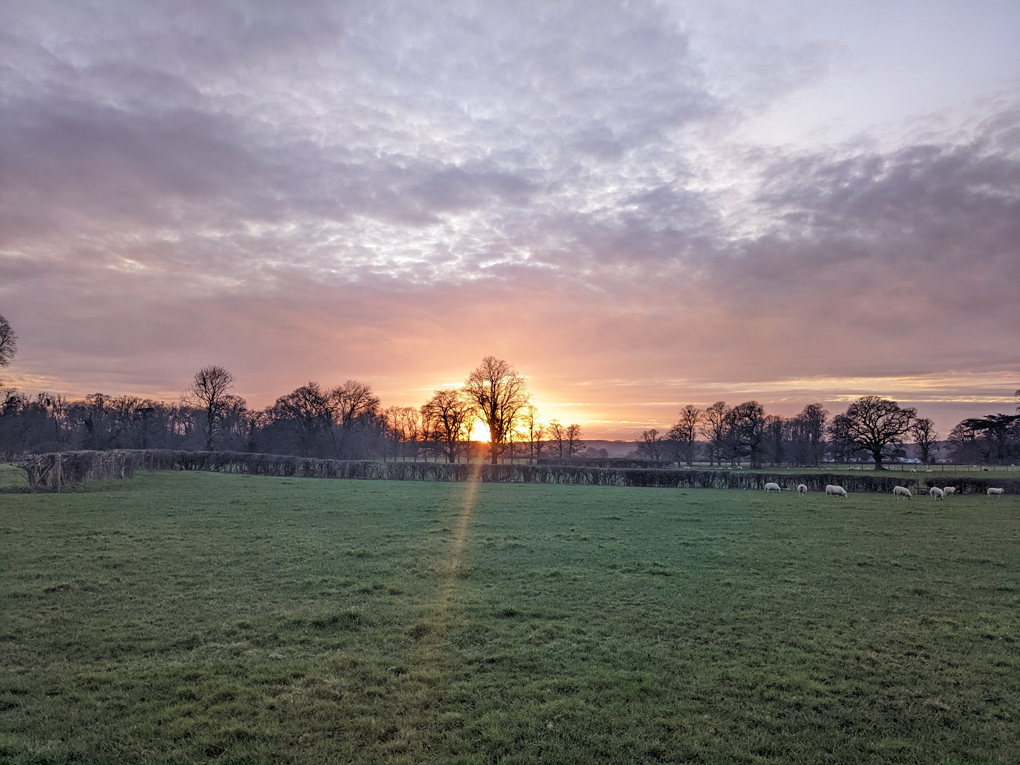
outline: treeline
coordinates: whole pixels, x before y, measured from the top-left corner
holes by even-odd
[[[1005,464],[1020,459],[1020,389],[1016,393],[1018,415],[995,414],[962,421],[942,443],[931,419],[918,416],[916,410],[876,396],[865,396],[852,403],[844,413],[833,416],[819,404],[808,404],[797,416],[787,418],[768,414],[756,400],[730,407],[722,400],[703,410],[689,404],[680,410],[678,421],[662,433],[656,428],[643,432],[638,451],[650,460],[668,460],[692,465],[697,461],[706,461],[713,465],[748,463],[755,469],[768,465],[818,466],[826,462],[872,461],[879,470],[888,461],[907,457],[906,444],[915,444],[920,462],[930,464],[939,459],[957,463]]]
[[[0,458],[53,452],[137,449],[274,454],[333,460],[423,460],[453,464],[481,456],[483,449],[491,463],[605,457],[607,453],[586,447],[579,425],[542,420],[531,401],[524,378],[505,361],[488,356],[459,387],[437,391],[420,407],[384,407],[369,385],[353,379],[329,388],[311,380],[262,410],[250,409],[244,399],[232,393],[235,377],[221,366],[201,368],[177,402],[169,403],[135,396],[94,393],[79,401],[43,393],[31,397],[0,384]],[[865,396],[850,404],[845,413],[833,416],[819,404],[808,404],[797,416],[786,418],[769,414],[757,400],[730,407],[722,400],[704,409],[688,404],[670,427],[642,432],[639,450],[648,460],[717,465],[749,463],[752,468],[783,465],[815,467],[827,462],[872,461],[878,470],[888,461],[906,456],[905,444],[914,443],[924,464],[940,459],[963,463],[1011,463],[1020,458],[1020,394],[1017,390],[1017,415],[994,414],[961,422],[941,444],[932,420],[918,416],[916,410],[876,396]],[[16,349],[14,333],[0,315],[0,366],[8,365]],[[486,444],[471,441],[471,430],[480,422],[491,436]]]
[[[184,452],[205,451],[294,455],[305,458],[341,460],[379,460],[406,459],[455,463],[476,458],[487,452],[494,465],[500,459],[538,458],[544,453],[569,458],[584,448],[579,424],[541,423],[520,375],[506,362],[488,356],[460,388],[436,391],[421,407],[384,407],[369,385],[353,379],[329,388],[311,380],[262,410],[250,409],[244,399],[232,393],[235,377],[221,366],[201,368],[177,402],[169,403],[135,396],[95,393],[77,401],[43,393],[32,397],[0,385],[0,457],[56,452],[165,449]],[[471,429],[479,421],[491,433],[491,443],[471,442]]]
[[[422,425],[420,414],[397,408],[383,410],[368,386],[352,380],[326,391],[311,382],[262,410],[249,409],[243,399],[234,395],[212,408],[187,400],[171,403],[134,396],[109,396],[98,392],[74,401],[45,393],[30,397],[9,388],[0,390],[0,456],[54,452],[162,449],[180,451],[217,451],[279,454],[331,459],[443,458],[449,447],[430,439],[427,426]],[[456,456],[469,456],[469,443],[457,442]]]

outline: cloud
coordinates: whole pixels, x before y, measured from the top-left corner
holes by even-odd
[[[753,35],[754,19],[737,13],[727,22],[724,45],[676,9],[662,4],[342,4],[306,2],[282,11],[271,4],[102,3],[94,6],[35,3],[13,10],[2,39],[9,62],[0,83],[0,309],[20,332],[19,374],[66,381],[68,388],[173,391],[204,363],[224,364],[243,380],[249,400],[263,404],[307,381],[363,376],[405,404],[423,388],[461,377],[485,354],[506,356],[540,384],[616,390],[615,380],[654,381],[644,401],[673,401],[718,382],[773,391],[784,381],[936,374],[941,370],[1017,371],[1020,116],[1014,100],[988,105],[963,135],[926,123],[926,139],[880,149],[865,140],[841,146],[781,147],[746,143],[747,120],[824,77],[840,60],[839,46],[823,41],[782,42]]]

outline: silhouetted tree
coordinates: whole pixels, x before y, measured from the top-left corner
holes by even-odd
[[[724,401],[718,401],[705,410],[702,418],[701,431],[707,442],[707,448],[710,465],[718,463],[721,467],[729,423],[729,409]]]
[[[4,316],[0,315],[0,367],[5,367],[9,365],[16,353],[17,347],[16,343],[17,337],[8,321]]]
[[[310,382],[289,394],[278,399],[269,411],[269,419],[273,426],[285,436],[289,434],[296,439],[298,452],[302,457],[322,456],[327,434],[333,423],[333,416],[327,395],[317,382]],[[289,452],[292,450],[285,445],[281,451]]]
[[[557,459],[564,459],[564,449],[566,442],[566,428],[556,419],[550,421],[547,427],[551,444],[555,446],[557,451]]]
[[[803,465],[818,466],[823,458],[826,446],[825,438],[828,422],[829,412],[823,408],[821,404],[807,404],[802,411],[789,421],[790,459],[794,464]]]
[[[662,452],[665,445],[664,439],[659,435],[659,431],[655,428],[642,432],[641,436],[642,442],[638,444],[638,451],[651,460],[660,460],[662,456]]]
[[[446,389],[437,391],[421,408],[422,419],[428,440],[438,444],[448,463],[454,463],[467,448],[473,417],[471,406],[459,390]]]
[[[538,452],[541,452],[541,444],[544,434],[545,429],[538,419],[538,409],[530,403],[524,408],[522,418],[523,426],[528,436],[529,450],[529,460],[533,462],[536,458],[536,442]]]
[[[980,452],[984,458],[980,461],[993,462],[1003,462],[1011,460],[1020,454],[1020,415],[1006,415],[1002,413],[964,420],[960,425],[975,434],[975,441],[980,442]]]
[[[760,468],[765,436],[766,416],[764,409],[761,404],[756,401],[749,401],[738,405],[729,412],[729,446],[732,455],[739,460],[746,456],[749,460],[752,468]]]
[[[788,421],[780,416],[766,414],[764,430],[764,452],[773,466],[779,465],[785,462],[787,458],[787,446],[789,442],[790,427]]]
[[[923,464],[930,464],[932,460],[932,453],[938,439],[938,434],[932,420],[928,418],[918,418],[913,423],[910,430],[915,442],[919,447],[921,454],[920,458]]]
[[[566,427],[565,437],[567,444],[567,450],[568,458],[572,459],[584,448],[585,444],[581,439],[581,426],[577,424],[572,424]]]
[[[227,410],[233,403],[229,397],[229,392],[235,382],[234,376],[223,367],[212,365],[203,368],[196,373],[190,386],[185,393],[186,400],[202,410],[205,420],[206,431],[205,448],[208,452],[213,450],[214,435]]]
[[[671,455],[675,461],[684,461],[689,466],[693,464],[695,455],[698,427],[703,415],[703,411],[689,404],[680,410],[678,422],[668,431],[666,438]]]
[[[477,416],[490,430],[490,455],[492,464],[497,464],[501,448],[506,442],[523,410],[530,403],[525,380],[505,361],[488,355],[477,368],[471,372],[464,385],[464,395],[471,403]]]
[[[829,430],[834,439],[857,451],[870,453],[875,465],[875,470],[883,470],[883,459],[889,455],[885,452],[890,446],[901,444],[905,435],[909,433],[916,415],[915,408],[901,408],[896,402],[875,396],[864,396],[851,404],[845,414],[835,416]]]

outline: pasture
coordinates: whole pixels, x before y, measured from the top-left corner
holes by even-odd
[[[12,763],[653,763],[1014,763],[1020,755],[1020,497],[957,496],[942,502],[862,493],[845,498],[766,492],[263,478],[205,473],[145,473],[56,495],[23,493],[10,471],[0,475],[0,760]]]

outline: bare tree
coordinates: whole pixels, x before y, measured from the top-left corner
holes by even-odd
[[[531,435],[531,441],[533,449],[534,459],[537,460],[541,459],[541,454],[542,450],[546,445],[545,437],[546,431],[546,426],[537,422]]]
[[[213,448],[213,442],[218,426],[230,404],[229,393],[235,382],[234,376],[222,367],[213,365],[203,368],[196,373],[190,386],[184,394],[191,402],[204,412],[206,423],[206,432],[205,449],[210,452]]]
[[[488,355],[477,368],[471,372],[464,385],[464,394],[471,403],[479,419],[489,428],[490,435],[491,464],[497,464],[501,448],[505,443],[529,400],[525,379],[514,370],[506,361]]]
[[[527,433],[527,457],[529,462],[534,462],[534,441],[536,436],[541,441],[546,430],[539,421],[539,410],[532,404],[528,404],[524,408],[521,418],[525,433]]]
[[[551,444],[555,444],[557,451],[557,459],[563,459],[564,455],[564,448],[566,441],[566,428],[557,420],[551,420],[547,427],[550,437]]]
[[[321,441],[332,425],[333,419],[327,396],[318,383],[311,381],[286,396],[278,398],[270,411],[270,419],[292,433],[296,430],[299,454],[304,457],[315,456],[320,453]]]
[[[696,447],[696,442],[698,431],[698,426],[702,419],[704,413],[695,406],[688,404],[680,411],[678,420],[668,432],[666,438],[675,461],[685,461],[688,466],[693,464]]]
[[[529,449],[529,461],[533,463],[536,457],[535,451],[536,441],[536,437],[540,442],[544,432],[544,428],[538,421],[538,411],[536,407],[530,403],[524,408],[522,418],[524,427],[528,437]]]
[[[334,455],[343,459],[349,456],[349,441],[358,424],[364,425],[377,418],[380,401],[373,393],[370,385],[354,380],[348,380],[340,385],[329,390],[326,395],[334,426],[329,429]]]
[[[739,404],[730,411],[730,429],[731,445],[734,455],[738,460],[745,456],[749,458],[752,468],[760,468],[767,421],[763,406],[758,401],[749,401]]]
[[[830,433],[860,451],[869,452],[874,462],[876,470],[883,470],[883,457],[888,456],[885,452],[890,445],[902,443],[902,439],[910,430],[916,415],[915,408],[902,408],[895,402],[875,396],[864,396],[851,404],[845,414],[837,415],[830,426]]]
[[[566,429],[566,433],[567,449],[568,459],[572,459],[584,448],[585,444],[581,439],[581,427],[577,424],[571,424]]]
[[[413,407],[404,407],[392,406],[383,411],[382,415],[389,433],[395,440],[399,448],[401,444],[409,445],[412,458],[417,460],[418,452],[418,443],[423,440],[428,440],[427,429],[423,422],[423,415],[421,409]],[[399,456],[406,457],[407,448]]]
[[[663,448],[665,445],[664,440],[659,434],[658,430],[653,428],[647,431],[642,432],[642,442],[638,446],[638,451],[642,453],[650,460],[660,460]]]
[[[436,392],[421,408],[423,422],[428,423],[426,438],[439,444],[448,463],[454,463],[467,448],[473,417],[471,406],[459,390],[445,389]]]
[[[790,439],[792,443],[792,461],[799,465],[818,466],[822,459],[826,445],[825,438],[829,414],[819,403],[806,405],[802,411],[789,422],[790,430]]]
[[[0,367],[5,367],[9,365],[16,353],[17,347],[16,343],[17,337],[6,318],[0,315]]]
[[[765,440],[765,450],[773,466],[779,465],[786,461],[788,438],[790,430],[789,422],[780,416],[772,415],[766,415],[766,421],[764,430]]]
[[[928,465],[932,460],[932,454],[938,438],[938,434],[935,428],[934,423],[930,418],[919,418],[914,421],[909,431],[913,436],[915,441],[921,452],[921,462]]]
[[[721,466],[722,462],[722,453],[725,445],[729,422],[729,409],[724,401],[718,401],[706,409],[703,414],[701,429],[702,434],[706,439],[708,446],[708,454],[710,465],[717,463]]]

